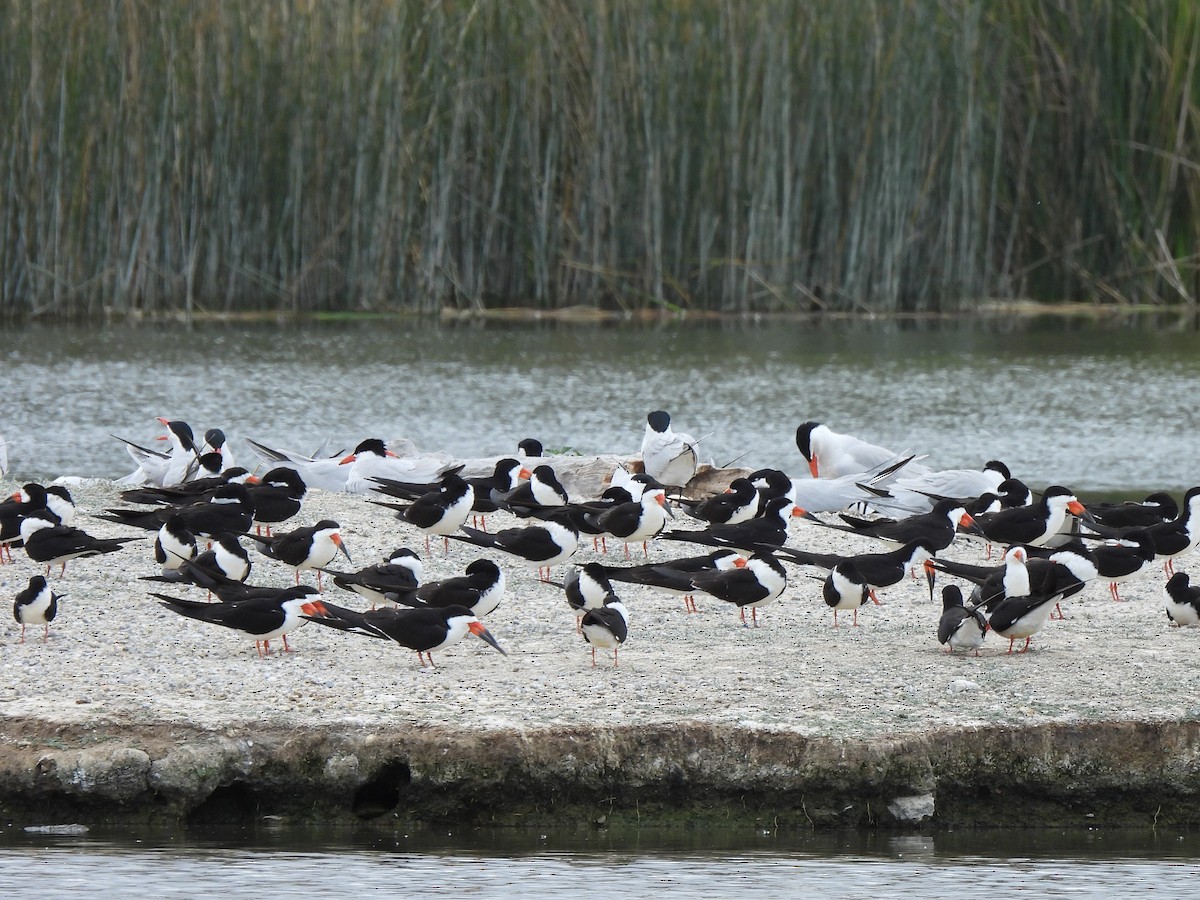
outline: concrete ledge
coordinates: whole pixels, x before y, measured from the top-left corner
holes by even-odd
[[[776,828],[1026,826],[1190,826],[1200,823],[1200,722],[1127,722],[943,731],[876,741],[816,739],[785,731],[755,730],[687,723],[669,726],[482,731],[443,729],[269,729],[247,726],[211,732],[170,725],[62,725],[10,718],[0,724],[6,750],[0,765],[0,812],[19,825],[51,821],[219,823],[279,816],[298,822],[374,821],[393,824],[520,825],[639,824],[643,826],[752,825]]]

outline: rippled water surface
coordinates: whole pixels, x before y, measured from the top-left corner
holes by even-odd
[[[780,897],[784,896],[958,898],[970,896],[1106,897],[1129,889],[1177,898],[1194,894],[1200,838],[1175,833],[1077,831],[975,832],[896,836],[866,833],[781,835],[765,831],[750,835],[727,832],[639,832],[611,835],[599,828],[591,833],[488,832],[472,831],[423,835],[280,832],[271,835],[236,833],[215,837],[93,834],[61,838],[12,832],[0,835],[0,889],[6,896],[87,897],[109,892],[138,897],[214,896],[267,898],[322,895],[342,897],[368,892],[394,896],[555,898],[653,894],[675,897]]]
[[[122,476],[133,466],[113,434],[148,443],[160,430],[155,415],[187,419],[195,428],[223,427],[242,461],[251,458],[243,438],[304,452],[350,450],[362,437],[409,437],[423,449],[439,449],[464,457],[510,454],[521,437],[538,436],[549,448],[594,452],[637,452],[647,410],[668,408],[677,428],[703,438],[701,446],[715,462],[804,470],[793,440],[796,425],[811,418],[896,449],[920,450],[937,468],[976,467],[996,457],[1034,487],[1060,482],[1085,491],[1181,490],[1200,482],[1197,430],[1200,417],[1200,336],[1192,324],[1022,319],[985,323],[712,323],[681,325],[447,324],[395,321],[313,325],[214,324],[195,327],[131,325],[104,328],[27,326],[0,331],[7,387],[0,395],[0,433],[7,437],[13,477]]]

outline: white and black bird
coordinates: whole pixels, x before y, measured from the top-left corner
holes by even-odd
[[[424,583],[411,589],[387,592],[384,597],[391,602],[410,607],[434,607],[443,608],[455,606],[468,608],[477,618],[482,619],[498,607],[505,591],[506,579],[502,570],[492,560],[481,558],[473,561],[467,566],[463,575]]]
[[[732,570],[715,570],[699,573],[693,577],[692,583],[696,589],[738,606],[741,623],[746,624],[745,609],[751,609],[753,625],[757,627],[757,609],[777,599],[787,587],[787,574],[781,563],[771,553],[761,552],[735,562]]]
[[[341,536],[340,525],[335,521],[326,519],[318,522],[314,525],[271,536],[246,535],[260,545],[261,553],[280,562],[294,570],[296,585],[302,571],[313,570],[317,571],[318,591],[322,590],[321,572],[340,552],[350,561],[351,557]]]
[[[580,631],[582,618],[590,611],[601,609],[607,603],[618,599],[614,592],[605,566],[595,562],[589,562],[581,566],[572,566],[568,568],[563,585],[564,592],[567,603],[576,613],[576,633]]]
[[[432,651],[444,649],[458,642],[469,633],[479,637],[503,655],[507,655],[493,636],[470,610],[462,606],[409,608],[387,607],[366,612],[359,612],[326,602],[318,615],[307,617],[321,625],[374,638],[390,640],[403,647],[417,651],[419,665],[433,667]]]
[[[420,557],[410,548],[402,547],[388,554],[384,562],[364,567],[354,572],[344,572],[325,568],[324,572],[333,576],[335,586],[358,594],[371,602],[372,608],[388,601],[388,593],[398,594],[413,590],[420,586],[424,573],[424,566]]]
[[[788,525],[792,517],[801,517],[816,521],[820,521],[786,497],[776,497],[768,502],[766,509],[762,515],[736,524],[712,525],[705,529],[695,530],[683,530],[675,529],[661,533],[661,538],[669,540],[684,541],[710,546],[732,548],[740,551],[746,556],[761,548],[780,548],[786,543],[788,535]]]
[[[1200,586],[1190,585],[1189,575],[1184,572],[1175,572],[1164,586],[1163,591],[1166,614],[1172,626],[1194,626],[1200,624]]]
[[[979,607],[966,608],[961,590],[957,585],[947,585],[942,588],[943,611],[940,617],[937,631],[938,643],[947,647],[947,653],[952,653],[956,650],[974,651],[977,656],[988,629],[987,620]]]
[[[471,514],[475,501],[474,487],[455,472],[443,475],[436,489],[422,494],[407,505],[392,505],[398,509],[398,518],[414,526],[424,534],[428,553],[430,536],[442,536],[448,552],[448,537],[460,528]]]
[[[655,410],[648,414],[641,447],[644,472],[665,485],[685,486],[696,473],[699,463],[699,459],[696,447],[697,441],[690,434],[672,431],[670,414],[663,410]]]
[[[151,509],[110,508],[96,516],[102,520],[157,531],[166,520],[177,513],[182,519],[184,526],[198,538],[211,539],[214,535],[227,532],[238,534],[247,532],[251,528],[256,512],[246,484],[226,483],[212,493],[211,497],[180,507],[161,506]]]
[[[67,595],[54,593],[43,575],[35,575],[30,578],[28,585],[15,596],[13,611],[15,620],[21,627],[21,642],[25,641],[26,627],[30,625],[40,625],[44,627],[43,642],[47,641],[49,625],[56,617],[59,601]]]
[[[54,563],[61,564],[61,574],[65,574],[66,563],[72,559],[92,557],[118,551],[127,543],[137,538],[131,537],[102,539],[94,537],[80,529],[57,524],[57,517],[47,511],[38,511],[25,516],[21,522],[20,533],[25,551],[31,560],[46,564],[46,575]]]
[[[595,652],[597,647],[612,650],[614,667],[618,666],[618,649],[628,638],[628,612],[623,603],[615,598],[608,600],[601,608],[588,610],[580,621],[580,630],[586,642],[592,646],[592,666],[595,667]]]
[[[460,529],[460,533],[452,534],[450,538],[488,549],[498,550],[528,565],[536,567],[543,581],[548,580],[550,568],[572,557],[578,548],[579,532],[566,509],[550,513],[540,524],[504,529],[495,533],[488,533],[465,526]]]
[[[625,546],[625,556],[629,559],[629,543],[643,543],[644,555],[648,556],[648,541],[659,536],[663,530],[669,517],[673,517],[662,488],[644,490],[639,500],[618,504],[600,513],[584,515],[585,521],[599,530],[601,535],[622,541]]]
[[[736,568],[739,560],[745,563],[745,557],[737,550],[728,548],[716,550],[708,554],[666,560],[660,563],[621,567],[617,566],[602,566],[603,571],[610,580],[643,585],[678,596],[682,596],[688,613],[698,612],[695,602],[696,589],[692,581],[698,573],[716,570],[727,571]]]
[[[182,517],[176,514],[168,518],[159,529],[154,542],[154,559],[166,573],[178,570],[182,564],[194,560],[199,552],[195,536],[187,527]]]
[[[732,479],[726,491],[697,500],[677,498],[672,501],[683,508],[687,515],[710,524],[734,524],[754,517],[758,510],[759,502],[759,492],[753,481],[748,476]]]
[[[493,498],[501,507],[519,515],[525,514],[530,510],[537,510],[549,507],[562,507],[570,502],[569,494],[550,465],[542,464],[527,472],[528,476],[510,491],[497,495]]]
[[[1044,578],[1039,582],[1030,584],[1028,593],[1024,595],[1007,594],[991,611],[988,619],[990,629],[1001,637],[1009,639],[1009,655],[1013,652],[1014,641],[1025,637],[1025,643],[1020,653],[1030,650],[1032,637],[1044,627],[1055,607],[1064,595],[1058,588],[1054,568],[1047,570]],[[1010,564],[1024,564],[1024,550],[1018,547],[1010,550],[1006,557],[1017,555]]]
[[[285,653],[291,651],[285,635],[306,624],[307,617],[325,615],[325,610],[313,587],[296,585],[292,587],[272,589],[268,593],[215,603],[209,603],[155,593],[151,594],[166,608],[185,617],[231,629],[254,641],[260,657],[270,654],[269,642],[277,638],[282,640]]]

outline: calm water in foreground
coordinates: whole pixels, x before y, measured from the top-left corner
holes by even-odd
[[[1199,482],[1200,336],[1194,323],[1020,319],[970,323],[712,323],[681,325],[447,324],[385,321],[295,326],[214,324],[188,330],[173,326],[60,327],[32,326],[0,330],[0,354],[9,388],[0,394],[0,433],[8,439],[11,471],[17,479],[69,474],[118,477],[133,467],[114,434],[148,444],[160,430],[155,415],[186,419],[198,429],[224,428],[241,461],[251,459],[245,437],[288,449],[348,451],[363,437],[410,437],[421,448],[467,457],[510,454],[521,437],[536,436],[548,447],[589,452],[637,452],[648,410],[665,407],[715,462],[805,470],[793,440],[796,425],[811,418],[898,450],[920,451],[936,468],[975,467],[997,457],[1034,488],[1062,482],[1080,492],[1181,491]]]
[[[419,897],[570,897],[656,894],[674,897],[906,897],[954,900],[966,896],[1104,897],[1131,889],[1169,898],[1195,895],[1200,837],[1152,832],[966,832],[919,836],[867,834],[748,834],[639,831],[615,837],[603,829],[587,833],[491,832],[468,831],[450,834],[311,834],[286,831],[214,838],[144,835],[53,837],[10,832],[0,838],[0,890],[5,896],[84,897],[110,892],[139,897],[221,896],[266,898],[322,895],[342,897],[368,892]]]

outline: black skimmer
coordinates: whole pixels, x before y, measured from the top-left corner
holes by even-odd
[[[526,438],[518,442],[518,452],[522,459],[537,458],[543,457],[545,454],[542,442],[534,438]]]
[[[625,558],[629,559],[629,543],[643,542],[644,555],[648,556],[648,541],[659,536],[666,524],[668,516],[673,517],[666,500],[665,493],[662,489],[650,489],[643,492],[640,500],[618,504],[598,514],[584,516],[585,521],[599,530],[601,535],[625,542]]]
[[[260,657],[270,654],[269,642],[277,638],[282,639],[285,652],[292,652],[285,635],[306,623],[307,617],[325,615],[325,607],[316,596],[317,590],[308,586],[294,586],[281,589],[273,589],[269,596],[255,596],[215,603],[202,602],[155,593],[150,593],[167,609],[195,620],[232,629],[253,640]]]
[[[794,494],[794,482],[788,474],[778,469],[767,468],[754,471],[747,478],[755,488],[758,496],[756,505],[752,514],[749,518],[762,515],[769,501],[778,497],[786,497],[798,506]]]
[[[988,623],[981,610],[977,607],[967,609],[964,605],[961,589],[956,585],[947,585],[942,589],[943,608],[937,631],[938,643],[947,647],[947,652],[952,654],[956,650],[973,651],[977,657],[988,628]]]
[[[45,507],[57,516],[60,524],[67,526],[73,526],[75,521],[76,507],[71,495],[65,486],[52,484],[45,487]]]
[[[1120,601],[1118,585],[1133,578],[1150,566],[1155,560],[1155,546],[1147,529],[1137,528],[1125,533],[1123,537],[1091,548],[1091,556],[1095,564],[1097,579],[1108,584],[1113,601]]]
[[[697,573],[692,580],[693,587],[739,607],[741,621],[745,626],[745,608],[751,608],[753,624],[757,627],[757,608],[776,600],[787,587],[787,577],[785,569],[771,553],[761,552],[735,562],[731,570],[713,570]]]
[[[514,513],[521,517],[545,519],[552,513],[565,513],[581,536],[591,536],[593,541],[593,550],[607,552],[607,533],[600,527],[594,524],[594,520],[601,514],[621,504],[635,502],[627,488],[619,486],[610,486],[603,493],[599,499],[591,501],[571,502],[563,506],[533,507],[535,506],[513,508]]]
[[[269,537],[256,535],[246,535],[252,540],[259,544],[262,554],[293,568],[297,586],[301,570],[313,570],[317,571],[318,591],[322,590],[321,571],[341,552],[348,560],[352,560],[340,534],[340,526],[336,521],[325,519],[312,526],[302,527]]]
[[[219,474],[199,478],[180,484],[165,487],[150,485],[127,489],[121,492],[121,501],[143,505],[160,505],[181,506],[209,499],[216,490],[227,483],[240,483],[245,484],[258,482],[258,478],[244,468],[235,467],[222,470]]]
[[[60,516],[49,509],[48,501],[49,497],[48,489],[39,483],[32,482],[27,484],[0,503],[0,561],[7,555],[7,561],[12,562],[11,550],[13,546],[21,547],[20,531],[21,523],[25,516],[33,512],[40,511],[47,514],[45,518],[53,520],[55,524],[71,524],[71,522],[63,523]],[[74,507],[71,503],[70,512],[72,519]]]
[[[365,567],[355,572],[341,572],[326,568],[325,573],[333,577],[335,586],[354,592],[371,602],[372,608],[388,600],[387,593],[402,593],[415,589],[419,586],[424,573],[424,568],[420,557],[411,548],[403,547],[389,554],[385,562]]]
[[[474,488],[474,503],[472,507],[473,525],[486,531],[486,516],[500,509],[501,497],[516,490],[522,482],[530,478],[532,474],[518,459],[507,457],[497,461],[491,475],[474,477],[466,479]]]
[[[493,534],[463,526],[458,533],[448,536],[453,539],[473,544],[480,547],[501,551],[528,565],[536,566],[543,581],[549,581],[549,568],[565,561],[575,554],[578,545],[579,533],[567,509],[549,513],[541,524],[504,529]]]
[[[1054,485],[1047,488],[1038,502],[1030,506],[1022,506],[982,515],[976,521],[982,533],[989,543],[1008,545],[1023,544],[1033,546],[1050,546],[1067,541],[1068,515],[1086,517],[1086,510],[1070,489],[1059,485]]]
[[[194,560],[182,562],[176,570],[165,570],[158,576],[143,576],[142,580],[173,583],[192,584],[206,589],[211,597],[212,593],[224,591],[226,600],[234,595],[228,591],[231,586],[245,584],[252,567],[248,552],[238,541],[238,536],[226,533],[217,535],[208,549],[198,554]]]
[[[398,518],[414,526],[424,534],[428,553],[430,535],[442,536],[448,553],[448,536],[463,526],[470,515],[475,501],[474,488],[458,474],[448,473],[442,477],[439,488],[419,496],[411,504],[399,506]]]
[[[693,580],[698,573],[714,570],[729,570],[735,568],[738,560],[746,559],[735,549],[720,549],[704,555],[667,560],[657,564],[646,564],[626,567],[604,566],[603,570],[610,580],[649,586],[684,598],[687,613],[697,612]]]
[[[25,633],[27,625],[40,625],[44,627],[43,643],[47,641],[49,625],[57,615],[58,601],[67,596],[52,592],[44,575],[35,575],[30,578],[28,585],[15,596],[13,611],[15,620],[21,627],[20,643],[25,641]]]
[[[1171,494],[1164,492],[1153,492],[1141,501],[1127,501],[1119,503],[1084,503],[1086,508],[1095,522],[1108,528],[1122,529],[1133,528],[1144,528],[1170,521],[1179,515],[1179,505]]]
[[[990,629],[1000,636],[1009,639],[1009,654],[1013,653],[1013,645],[1016,640],[1025,637],[1025,644],[1020,652],[1024,653],[1030,649],[1032,637],[1044,627],[1056,605],[1064,596],[1055,589],[1056,576],[1052,569],[1047,571],[1043,582],[1033,584],[1028,595],[1006,595],[992,610],[988,620]],[[1021,548],[1014,548],[1010,553]]]
[[[797,447],[807,462],[812,478],[835,478],[846,475],[859,475],[873,469],[889,466],[909,455],[905,453],[900,454],[849,435],[836,433],[824,424],[810,420],[798,426],[795,439]],[[906,465],[909,474],[918,475],[927,472],[928,468],[916,462],[916,458],[910,456]]]
[[[1163,590],[1166,614],[1173,627],[1200,625],[1200,586],[1190,585],[1189,574],[1177,571],[1165,584]]]
[[[931,543],[937,553],[944,550],[953,542],[960,526],[970,532],[979,530],[974,519],[956,499],[938,500],[931,511],[896,519],[888,518],[864,519],[844,514],[839,515],[847,525],[841,526],[830,523],[822,523],[829,527],[903,544],[917,538],[921,538]]]
[[[245,582],[249,576],[252,566],[248,551],[240,544],[237,535],[227,532],[214,535],[210,547],[201,553],[190,563],[181,567],[181,571],[185,571],[191,576],[208,574],[215,578],[220,578],[230,581]]]
[[[686,485],[696,473],[699,463],[696,447],[697,441],[690,435],[672,430],[670,416],[665,410],[649,412],[641,447],[641,454],[645,473],[664,484],[681,487]]]
[[[788,536],[788,523],[791,517],[803,517],[817,522],[821,521],[785,497],[777,497],[768,502],[764,515],[733,525],[713,525],[701,530],[673,530],[660,534],[663,539],[691,542],[711,546],[726,547],[742,551],[747,556],[761,548],[779,548],[785,544]]]
[[[1178,515],[1170,521],[1149,526],[1146,530],[1154,544],[1156,559],[1164,560],[1164,573],[1173,574],[1173,559],[1200,544],[1200,486],[1191,488],[1185,493],[1182,506]],[[1114,529],[1089,521],[1086,527],[1106,537],[1120,538],[1125,532],[1120,529]]]
[[[159,529],[154,542],[154,559],[165,572],[177,571],[181,565],[195,559],[199,552],[195,536],[187,527],[181,516],[176,514],[168,518]]]
[[[595,667],[595,652],[597,647],[613,650],[614,668],[618,666],[618,647],[628,639],[628,612],[623,604],[614,596],[599,608],[587,610],[580,621],[580,630],[586,642],[591,645],[592,655],[592,666]]]
[[[854,570],[853,562],[847,559],[834,566],[823,581],[822,596],[825,602],[833,611],[833,627],[838,628],[837,614],[839,610],[851,610],[853,614],[852,619],[852,626],[857,628],[857,610],[871,599],[870,590],[864,578]]]
[[[1062,617],[1058,603],[1081,592],[1089,581],[1097,577],[1096,567],[1089,551],[1080,544],[1073,544],[1055,548],[1034,548],[1021,545],[1007,550],[1000,566],[980,566],[939,559],[931,560],[929,564],[932,568],[965,579],[976,586],[971,598],[974,604],[990,611],[1007,596],[1020,596],[1028,593],[1031,583],[1041,584],[1060,597],[1054,610]]]
[[[517,459],[509,457],[497,461],[490,475],[463,478],[474,490],[474,501],[471,509],[473,526],[482,527],[480,520],[487,515],[498,510],[503,496],[517,489],[532,473]],[[425,494],[439,489],[439,482],[405,482],[384,478],[375,478],[376,485],[375,492],[403,500],[415,500]],[[462,465],[443,473],[443,477],[451,473],[461,474]]]
[[[227,441],[224,431],[219,428],[208,428],[205,433],[205,439],[198,451],[201,457],[215,455],[219,457],[222,462],[216,467],[216,471],[233,468],[237,465],[234,455]]]
[[[425,583],[410,589],[387,592],[386,599],[395,603],[416,608],[427,607],[466,607],[480,620],[496,609],[500,603],[505,589],[506,581],[504,574],[494,561],[484,558],[473,560],[466,568],[464,575]]]
[[[139,509],[109,508],[96,516],[101,519],[140,528],[157,531],[165,521],[173,515],[179,514],[185,527],[198,538],[209,539],[220,533],[240,534],[249,531],[256,513],[246,485],[234,483],[227,483],[216,490],[207,501],[200,501],[181,507],[157,507],[151,510]]]
[[[561,483],[552,467],[544,464],[535,467],[529,474],[527,480],[523,480],[512,491],[493,497],[501,507],[520,515],[527,508],[561,507],[569,503],[568,493]]]
[[[61,574],[65,574],[66,563],[71,559],[92,557],[117,551],[136,537],[128,537],[104,539],[96,538],[77,528],[57,524],[57,518],[47,511],[35,511],[25,516],[21,523],[20,533],[24,548],[29,558],[36,562],[47,564],[46,575],[54,563],[61,563]]]
[[[279,525],[295,516],[300,510],[308,489],[299,471],[289,467],[279,466],[271,470],[248,486],[247,490],[254,509],[253,522],[257,533],[264,528],[269,537],[272,533],[272,527]]]
[[[759,491],[749,477],[740,477],[732,480],[727,491],[696,500],[676,498],[673,502],[681,507],[691,517],[710,524],[734,524],[754,517],[758,511],[759,501]]]
[[[433,667],[431,652],[451,646],[470,633],[482,639],[502,654],[507,655],[484,625],[465,607],[384,608],[361,613],[325,602],[321,617],[312,617],[312,621],[341,630],[393,641],[401,646],[417,651],[419,664],[423,667],[428,657],[428,666]]]
[[[781,558],[798,564],[814,566],[832,571],[838,571],[840,579],[851,580],[858,578],[866,585],[870,599],[878,603],[877,591],[900,583],[908,571],[915,571],[924,567],[925,562],[932,559],[938,551],[937,542],[927,537],[918,537],[889,552],[861,554],[847,557],[782,548],[778,552]],[[856,597],[858,590],[851,588],[850,593]]]
[[[580,631],[582,618],[590,611],[602,609],[608,601],[618,599],[614,592],[605,566],[595,562],[588,562],[581,567],[569,566],[563,586],[566,601],[576,614],[576,633]]]

